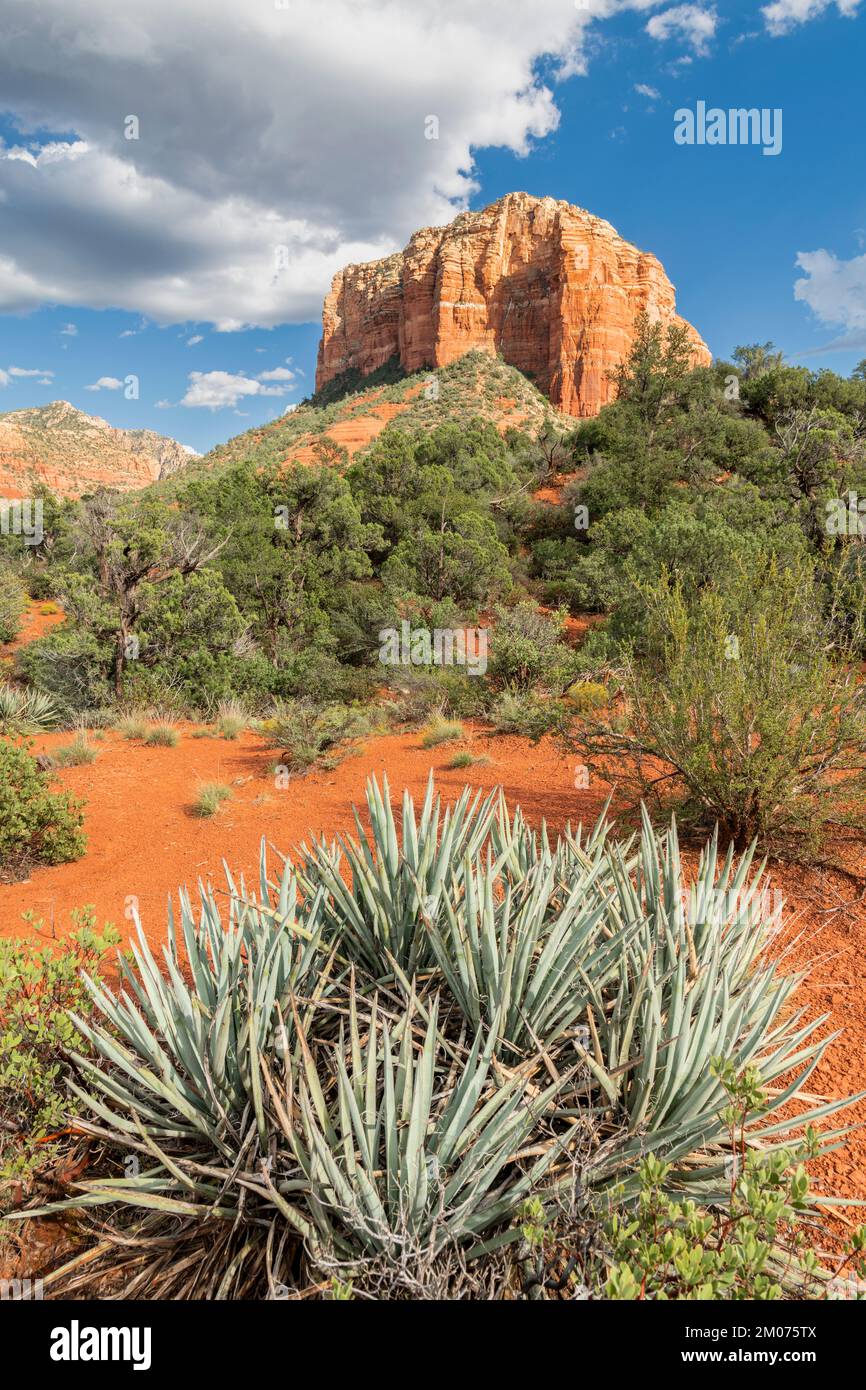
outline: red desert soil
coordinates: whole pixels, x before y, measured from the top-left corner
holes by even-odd
[[[0,646],[0,658],[11,657],[16,651],[40,637],[64,620],[65,614],[58,606],[40,602],[35,602],[28,605],[22,617],[21,628],[17,636],[12,642]],[[45,607],[54,607],[56,611],[50,612],[42,612]]]
[[[94,764],[63,770],[56,781],[86,802],[87,855],[77,863],[36,870],[28,882],[0,886],[0,934],[27,935],[21,914],[30,909],[61,937],[70,929],[70,909],[93,904],[100,922],[109,920],[129,932],[128,900],[135,896],[147,936],[157,946],[164,938],[166,900],[182,883],[194,890],[199,878],[223,885],[221,861],[256,882],[260,837],[287,853],[311,833],[331,836],[352,828],[351,804],[363,805],[365,778],[387,772],[395,808],[405,786],[419,802],[431,767],[446,799],[455,799],[467,780],[483,789],[502,785],[511,806],[520,803],[531,822],[559,830],[568,821],[594,822],[607,793],[603,783],[575,790],[574,765],[547,739],[536,747],[523,740],[469,729],[462,745],[490,758],[489,764],[448,771],[455,744],[425,751],[416,732],[371,738],[335,770],[313,772],[278,791],[268,770],[276,754],[249,732],[232,741],[191,737],[192,726],[180,726],[181,742],[176,748],[148,748],[108,732]],[[811,1015],[830,1013],[825,1032],[844,1029],[809,1082],[809,1092],[835,1098],[856,1092],[866,1084],[866,995],[862,969],[866,951],[866,909],[859,885],[835,872],[779,867],[772,877],[790,905],[788,937],[800,937],[788,958],[793,968],[813,967],[796,999]],[[827,1156],[816,1165],[815,1177],[823,1190],[866,1200],[866,1131],[856,1132],[845,1149]],[[210,821],[196,818],[191,808],[200,780],[230,783],[234,796]],[[35,749],[48,751],[70,738],[69,734],[39,737]],[[851,870],[862,875],[866,869],[863,847],[846,857]],[[859,1102],[850,1118],[866,1122],[866,1104]]]

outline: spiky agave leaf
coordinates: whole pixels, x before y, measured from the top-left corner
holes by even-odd
[[[77,1026],[107,1067],[82,1056],[75,1058],[89,1085],[74,1088],[83,1103],[105,1123],[130,1136],[142,1131],[156,1141],[197,1140],[227,1156],[236,1152],[238,1131],[246,1112],[252,1111],[261,1137],[265,1136],[259,1056],[292,1044],[292,998],[299,992],[312,996],[328,987],[328,973],[322,948],[322,893],[302,903],[293,877],[284,878],[278,897],[256,900],[229,878],[229,907],[226,921],[212,892],[201,888],[198,919],[187,892],[180,893],[180,941],[170,906],[167,943],[163,950],[165,974],[159,969],[137,916],[133,966],[120,957],[126,987],[117,998],[92,980],[87,980],[96,1008],[109,1026],[76,1019]]]
[[[423,1037],[416,1036],[414,1000],[393,1026],[381,1014],[374,999],[363,1031],[354,1007],[334,1055],[338,1089],[333,1103],[326,1103],[317,1065],[307,1048],[298,1090],[300,1125],[292,1134],[297,1156],[309,1183],[308,1201],[321,1245],[344,1260],[391,1253],[395,1258],[405,1245],[434,1254],[447,1244],[471,1242],[507,1217],[545,1172],[558,1151],[552,1136],[532,1165],[520,1168],[514,1158],[535,1130],[559,1089],[557,1082],[543,1090],[531,1086],[525,1071],[504,1078],[493,1069],[494,1034],[477,1033],[469,1051],[457,1065],[443,1048],[438,1025],[440,1000],[433,1000]]]
[[[581,1016],[591,995],[586,980],[591,979],[596,990],[601,990],[631,929],[617,937],[603,929],[609,898],[600,884],[611,880],[608,866],[602,853],[574,860],[568,882],[560,880],[558,858],[544,853],[533,865],[527,857],[515,884],[501,875],[507,852],[494,863],[489,858],[487,866],[465,857],[461,891],[444,894],[439,922],[429,921],[428,930],[435,959],[451,991],[472,1026],[497,1027],[497,1040],[513,1052],[553,1046]]]
[[[631,871],[614,851],[617,902],[610,909],[623,943],[616,973],[604,990],[587,973],[589,1041],[581,1051],[592,1079],[624,1128],[624,1136],[595,1177],[631,1180],[638,1159],[651,1150],[673,1163],[724,1143],[727,1131],[720,1115],[727,1097],[710,1064],[715,1057],[730,1059],[738,1072],[754,1064],[764,1087],[790,1074],[788,1084],[770,1094],[768,1116],[754,1117],[749,1142],[762,1144],[771,1136],[783,1139],[851,1102],[832,1102],[776,1118],[803,1088],[831,1039],[817,1036],[827,1016],[804,1022],[804,1011],[787,1007],[802,975],[784,975],[766,952],[779,927],[781,905],[767,913],[763,870],[752,876],[753,849],[736,862],[730,849],[719,872],[716,837],[702,853],[695,883],[685,891],[675,824],[661,842],[644,811],[640,850]],[[725,1197],[724,1158],[716,1147],[717,1159],[678,1167],[675,1180],[714,1186],[717,1197]],[[824,1143],[836,1143],[839,1133],[825,1134]]]
[[[62,715],[56,702],[48,693],[33,689],[16,687],[6,682],[0,682],[0,734],[37,734],[56,727]]]
[[[305,891],[326,890],[325,917],[338,952],[366,968],[377,979],[393,974],[394,965],[409,976],[433,963],[431,946],[424,925],[426,919],[437,918],[444,893],[459,886],[465,855],[473,856],[487,839],[498,801],[498,792],[483,799],[466,787],[455,805],[442,812],[441,799],[435,792],[432,771],[419,817],[408,791],[403,792],[400,836],[392,810],[387,777],[381,789],[372,777],[365,788],[371,828],[368,833],[354,809],[357,836],[341,837],[340,849],[321,842],[303,850],[300,878]],[[343,855],[350,872],[350,886],[340,874]]]

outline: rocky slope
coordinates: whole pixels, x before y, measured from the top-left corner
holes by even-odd
[[[612,396],[608,373],[628,355],[638,314],[644,310],[654,320],[685,325],[693,347],[695,365],[710,362],[710,352],[696,331],[675,314],[675,291],[658,259],[626,242],[609,223],[565,202],[513,192],[482,211],[461,214],[448,227],[420,229],[402,252],[379,261],[348,267],[336,275],[324,304],[316,383],[318,391],[345,372],[371,373],[395,356],[406,372],[447,365],[474,347],[499,355],[528,376],[566,414],[583,417],[595,415]]]
[[[65,401],[56,401],[47,405],[0,414],[0,495],[9,498],[27,496],[37,484],[43,484],[60,496],[77,496],[103,486],[124,490],[139,488],[171,475],[189,462],[191,454],[186,447],[151,430],[124,430],[114,428],[104,420],[84,413]]]
[[[244,432],[189,463],[182,474],[157,489],[162,493],[172,493],[176,482],[184,483],[213,470],[220,472],[241,461],[251,461],[259,466],[300,464],[340,464],[366,448],[390,424],[412,433],[449,422],[480,418],[494,424],[503,433],[513,426],[533,435],[547,418],[560,418],[537,388],[519,371],[487,353],[472,350],[447,367],[406,376],[395,359],[366,381],[341,383],[341,389],[327,390],[274,421]],[[563,428],[571,428],[571,421],[559,420]]]

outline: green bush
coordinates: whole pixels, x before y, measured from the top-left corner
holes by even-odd
[[[20,630],[21,619],[26,607],[26,593],[14,572],[0,564],[0,644],[12,642]]]
[[[505,690],[499,694],[490,710],[490,721],[496,733],[517,735],[537,740],[557,724],[559,717],[559,707],[555,702],[525,693],[520,694]]]
[[[37,949],[30,940],[0,939],[0,1170],[0,1181],[28,1176],[56,1158],[61,1137],[76,1106],[66,1090],[70,1051],[87,1051],[87,1044],[68,1016],[71,1010],[88,1018],[94,1009],[81,971],[95,977],[104,953],[120,941],[119,933],[107,925],[99,934],[91,908],[72,912],[75,931],[61,943]],[[28,919],[33,930],[45,931],[45,924]]]
[[[761,576],[742,568],[694,595],[668,576],[640,587],[645,608],[646,654],[627,658],[622,676],[624,710],[608,722],[588,719],[573,739],[585,762],[604,776],[615,760],[617,782],[625,789],[708,830],[715,822],[741,849],[754,838],[800,856],[809,855],[821,839],[826,821],[846,816],[862,826],[862,799],[866,790],[866,690],[858,676],[856,660],[861,638],[841,632],[822,610],[822,599],[807,561],[783,567],[772,561]]]
[[[50,695],[68,719],[75,720],[86,710],[107,707],[113,698],[109,676],[112,660],[111,645],[85,628],[65,624],[21,649],[16,656],[17,669],[31,686]]]
[[[542,612],[531,602],[521,602],[512,609],[497,609],[492,641],[491,677],[494,683],[521,693],[538,684],[552,684],[560,687],[568,678],[567,672],[574,672],[574,655],[561,639],[565,615],[559,612],[550,616]]]
[[[64,793],[52,793],[27,747],[0,742],[0,875],[5,878],[21,875],[33,864],[55,864],[80,858],[86,849],[86,840],[81,827],[83,820],[80,804]]]
[[[284,752],[284,765],[291,771],[302,771],[318,762],[324,754],[349,740],[362,737],[370,733],[374,725],[374,718],[369,712],[337,704],[321,706],[310,700],[300,699],[282,702],[276,706],[273,714],[258,726],[263,735]]]

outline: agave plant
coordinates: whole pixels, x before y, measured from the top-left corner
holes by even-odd
[[[340,955],[365,967],[375,979],[399,971],[409,976],[433,964],[433,951],[425,924],[436,919],[445,893],[459,891],[465,857],[473,858],[488,837],[499,797],[495,792],[483,800],[466,788],[455,805],[442,812],[439,796],[435,792],[431,774],[419,819],[408,791],[403,793],[401,834],[398,838],[386,777],[381,792],[375,778],[369,780],[366,791],[371,828],[368,834],[355,810],[357,838],[343,837],[340,847],[319,842],[309,850],[304,847],[300,877],[306,891],[326,890],[325,916]],[[350,886],[345,883],[341,872],[343,853],[350,872]]]
[[[694,883],[686,890],[675,825],[658,837],[645,813],[640,838],[614,843],[604,816],[592,830],[551,838],[509,813],[501,796],[463,795],[444,813],[431,781],[419,814],[405,794],[399,834],[386,783],[368,785],[369,828],[335,846],[318,842],[271,880],[264,846],[257,894],[229,879],[227,921],[212,893],[201,891],[198,915],[182,893],[179,935],[172,916],[160,969],[140,928],[119,998],[89,982],[102,1023],[75,1021],[98,1059],[78,1056],[76,1094],[92,1118],[84,1124],[122,1156],[137,1151],[149,1164],[140,1174],[83,1181],[68,1207],[118,1203],[143,1210],[161,1253],[176,1229],[196,1233],[221,1218],[219,1242],[232,1268],[272,1273],[300,1237],[313,1256],[352,1262],[397,1258],[400,1250],[436,1256],[448,1243],[480,1252],[509,1236],[506,1228],[524,1194],[573,1181],[578,1137],[592,1134],[592,1153],[580,1178],[583,1188],[636,1194],[639,1159],[651,1151],[672,1165],[667,1183],[707,1201],[727,1201],[725,1094],[712,1062],[723,1056],[738,1074],[751,1066],[770,1103],[747,1122],[747,1144],[779,1149],[806,1123],[822,1121],[849,1101],[796,1103],[829,1041],[790,1002],[799,980],[768,955],[782,911],[766,912],[766,881],[751,852],[720,862],[716,838],[703,851]],[[211,1256],[186,1254],[208,1288],[224,1287]],[[837,1146],[847,1131],[832,1128],[820,1140]]]
[[[726,1128],[720,1117],[726,1095],[710,1064],[717,1056],[728,1059],[738,1073],[753,1064],[764,1088],[783,1076],[791,1077],[785,1086],[771,1092],[768,1110],[773,1123],[755,1117],[748,1141],[760,1146],[828,1116],[851,1101],[828,1102],[798,1113],[785,1110],[804,1086],[833,1037],[817,1037],[827,1015],[804,1022],[804,1011],[787,1007],[803,974],[784,975],[766,953],[780,925],[781,902],[768,914],[763,866],[751,877],[754,847],[735,864],[731,848],[719,873],[717,837],[702,852],[694,885],[685,891],[675,824],[660,843],[644,810],[640,849],[631,865],[614,848],[612,864],[618,899],[610,914],[623,943],[617,972],[604,990],[587,974],[588,1007],[586,1047],[577,1044],[594,1083],[626,1132],[596,1176],[632,1174],[638,1157],[652,1150],[670,1162],[702,1154],[700,1161],[675,1169],[673,1181],[712,1186],[718,1199],[726,1197],[724,1156],[711,1149],[725,1139]],[[834,1145],[847,1130],[823,1133],[822,1145]]]
[[[136,968],[120,957],[123,977],[131,992],[115,998],[93,980],[86,980],[97,1009],[110,1027],[74,1020],[106,1068],[81,1055],[74,1058],[89,1087],[72,1086],[84,1105],[119,1135],[146,1135],[154,1142],[190,1140],[226,1157],[235,1157],[244,1119],[253,1114],[262,1143],[265,1138],[260,1056],[290,1045],[293,999],[301,991],[316,999],[328,988],[328,970],[322,950],[322,894],[302,905],[294,876],[285,873],[277,893],[270,888],[263,873],[261,901],[249,896],[242,881],[238,890],[229,875],[229,918],[225,922],[212,892],[202,889],[198,923],[188,894],[180,893],[181,936],[191,979],[186,982],[172,908],[169,912],[168,940],[163,952],[166,974],[160,972],[137,918],[137,941],[131,946]]]
[[[50,695],[42,691],[14,686],[4,681],[0,686],[0,734],[14,735],[42,733],[57,726],[61,716],[58,706]]]
[[[610,899],[599,884],[610,876],[606,859],[600,854],[580,865],[563,887],[555,859],[547,854],[513,883],[501,877],[502,861],[484,866],[465,858],[461,891],[443,895],[439,922],[429,920],[428,931],[434,956],[453,996],[474,1028],[484,1023],[514,1051],[552,1046],[582,1016],[590,997],[590,980],[596,993],[602,989],[631,931],[627,927],[619,936],[603,930]]]
[[[432,999],[423,1038],[415,1038],[413,1000],[392,1030],[373,1000],[363,1039],[353,1001],[347,1040],[343,1031],[333,1054],[338,1086],[332,1104],[326,1104],[319,1071],[308,1048],[298,1087],[300,1127],[294,1127],[284,1112],[284,1122],[309,1185],[307,1198],[319,1244],[341,1260],[395,1252],[408,1243],[414,1252],[434,1255],[447,1244],[473,1243],[515,1209],[523,1197],[543,1176],[559,1150],[554,1136],[532,1148],[544,1150],[523,1168],[514,1161],[550,1107],[562,1081],[540,1090],[521,1072],[497,1080],[493,1073],[493,1034],[477,1033],[467,1055],[444,1045],[438,1031],[439,997]]]

